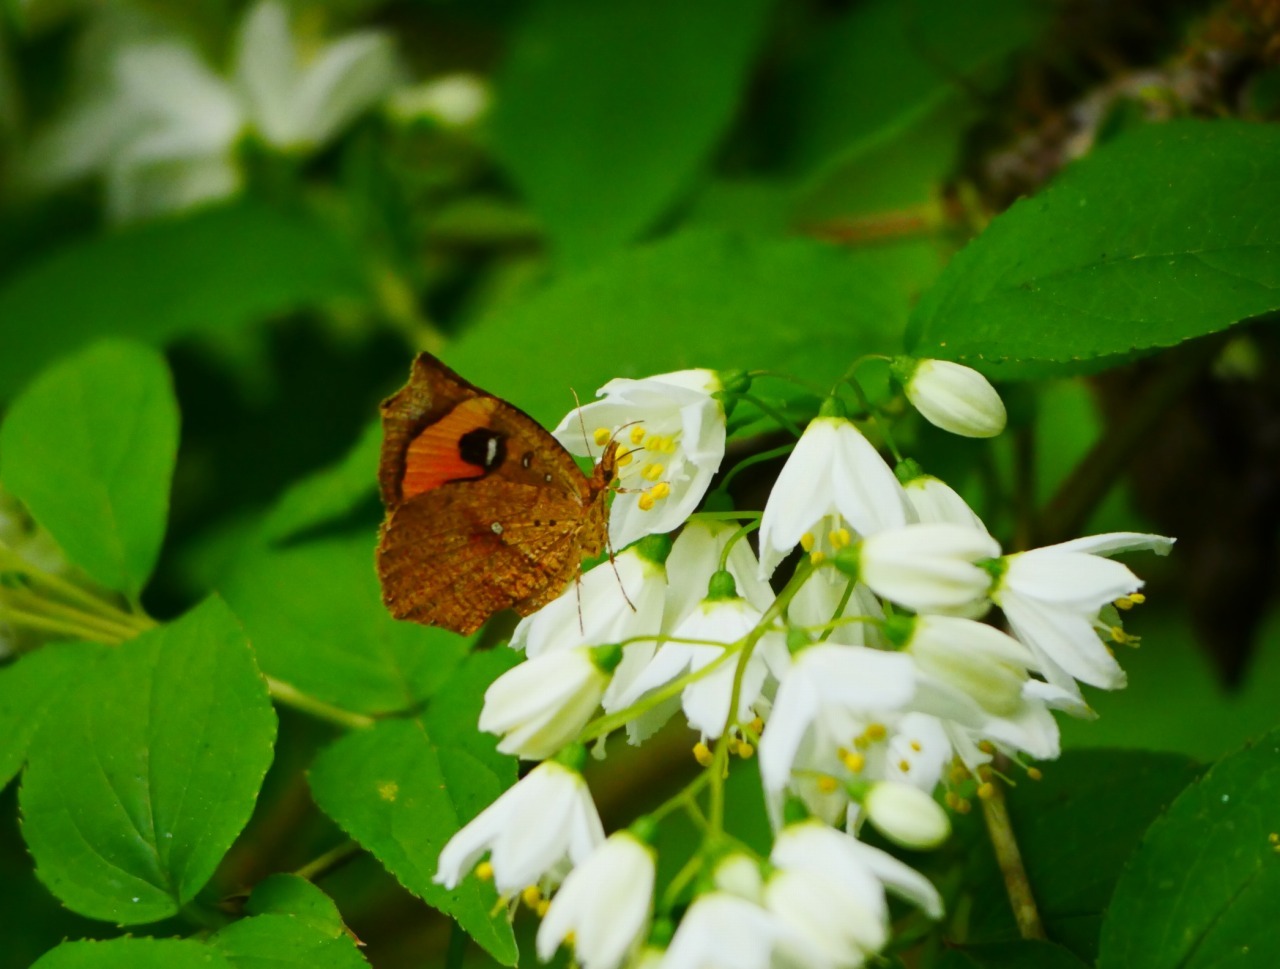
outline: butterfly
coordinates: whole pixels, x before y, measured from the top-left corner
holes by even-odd
[[[493,613],[509,608],[526,616],[556,598],[578,573],[584,557],[600,554],[607,542],[607,495],[616,474],[617,442],[609,442],[591,477],[584,475],[573,458],[551,434],[517,407],[471,384],[425,351],[414,360],[407,385],[381,404],[383,437],[379,469],[380,492],[386,509],[376,556],[384,603],[393,616],[466,634],[476,631]]]

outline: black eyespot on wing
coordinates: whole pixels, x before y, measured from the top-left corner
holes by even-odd
[[[506,435],[489,428],[476,428],[462,435],[458,443],[459,456],[464,462],[483,469],[486,473],[494,470],[502,465],[506,458]]]

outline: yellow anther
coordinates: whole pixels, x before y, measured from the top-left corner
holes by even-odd
[[[834,793],[838,787],[838,783],[835,778],[828,775],[823,775],[818,779],[817,784],[818,788],[821,793],[828,794]]]
[[[630,464],[633,459],[633,455],[632,450],[624,446],[620,446],[617,451],[616,456],[616,464],[620,467],[624,467]]]
[[[990,741],[984,740],[978,743],[979,750],[987,754],[994,754],[995,750],[994,746]]]
[[[606,427],[598,427],[593,434],[593,439],[598,446],[603,446],[612,438],[612,431]]]
[[[886,727],[880,723],[871,723],[865,730],[864,735],[869,740],[875,742],[883,740],[887,733]]]
[[[1146,600],[1144,594],[1135,592],[1115,600],[1114,604],[1118,609],[1125,610],[1131,609],[1133,606],[1143,604]]]
[[[847,528],[838,528],[833,530],[829,534],[829,539],[834,549],[838,550],[851,544],[852,539],[851,534]]]
[[[539,918],[544,917],[548,911],[550,906],[550,901],[546,899],[542,899],[536,904],[535,911]]]
[[[1109,632],[1113,641],[1118,644],[1126,645],[1137,641],[1138,637],[1130,636],[1120,625],[1110,627]]]
[[[909,773],[912,764],[904,758],[898,762],[898,768],[903,773]]]
[[[1272,844],[1280,844],[1280,834],[1273,832],[1269,834],[1268,839]]]
[[[813,534],[808,531],[801,536],[800,542],[802,549],[806,552],[811,552],[815,545],[815,538]]]
[[[638,424],[631,429],[629,437],[633,444],[639,445],[645,440],[646,432],[642,425]]]
[[[992,767],[988,764],[984,764],[979,766],[976,773],[979,781],[985,783],[990,782],[994,774]]]
[[[739,745],[739,740],[731,736],[726,742],[726,748],[729,754],[733,755],[737,753]]]
[[[821,550],[815,550],[809,553],[809,557],[812,564],[816,566],[821,564],[826,558],[826,554]]]
[[[763,719],[757,716],[752,720],[748,726],[751,731],[758,735],[763,731],[765,725]]]
[[[944,801],[947,806],[954,810],[958,810],[958,807],[961,800],[959,796],[953,791],[948,790],[944,796]]]
[[[713,760],[712,752],[705,742],[699,741],[693,748],[693,755],[698,764],[704,767],[710,766]]]
[[[917,740],[912,740],[909,745],[912,750],[917,753],[921,752],[923,748],[921,743]]]
[[[961,764],[957,764],[950,769],[949,774],[950,782],[956,784],[961,783],[968,779],[969,775],[968,769]]]
[[[671,489],[669,484],[664,481],[658,481],[650,491],[655,499],[661,499],[669,496]]]
[[[752,757],[755,751],[754,745],[746,742],[741,742],[738,746],[736,753],[741,759],[748,759]]]
[[[564,944],[569,947],[573,947],[576,943],[576,936],[573,930],[569,930],[564,937]]]
[[[641,511],[648,511],[653,509],[655,502],[653,495],[650,491],[645,491],[640,496],[638,500],[638,506]]]
[[[995,788],[992,783],[987,782],[982,784],[978,787],[976,792],[978,797],[983,800],[988,800],[995,796]]]
[[[657,463],[648,463],[643,466],[641,473],[642,477],[650,481],[657,481],[662,475],[665,469],[664,465]]]
[[[675,440],[672,436],[663,436],[661,439],[661,451],[665,453],[672,454],[676,452],[677,448]]]
[[[488,881],[492,880],[494,873],[492,864],[488,861],[482,861],[475,867],[475,876],[482,881]]]
[[[1029,767],[1026,772],[1028,778],[1034,781],[1038,781],[1043,778],[1043,774],[1041,770],[1035,767]]]
[[[851,773],[860,773],[865,768],[866,762],[866,758],[862,753],[843,751],[840,756],[843,764]]]
[[[957,812],[963,815],[970,813],[972,806],[971,802],[968,799],[960,798],[956,806]]]
[[[542,898],[539,888],[535,885],[530,885],[523,889],[521,893],[521,899],[527,907],[535,909]]]

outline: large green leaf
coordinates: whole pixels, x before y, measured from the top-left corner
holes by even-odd
[[[33,742],[20,794],[24,835],[36,861],[39,877],[69,908],[86,915],[123,924],[137,924],[172,916],[197,894],[248,819],[272,754],[276,718],[242,629],[221,600],[211,599],[170,625],[149,632],[103,657],[62,707],[62,715],[45,723]]]
[[[80,242],[34,264],[0,283],[0,396],[3,401],[40,367],[98,337],[115,334],[159,343],[197,329],[227,328],[253,323],[273,315],[340,297],[360,297],[366,289],[359,254],[309,219],[256,204],[237,203]]]
[[[496,146],[565,257],[580,262],[627,241],[650,226],[691,183],[731,120],[771,4],[770,0],[617,0],[603,5],[590,0],[538,0],[513,38],[510,56],[500,78],[495,128]]]
[[[67,942],[46,953],[30,969],[232,969],[232,964],[216,951],[195,941],[174,939],[122,938],[108,941],[83,941]]]
[[[374,533],[345,535],[279,548],[251,546],[219,588],[246,626],[264,672],[316,698],[354,712],[378,714],[407,710],[435,691],[465,654],[469,641],[450,632],[394,620],[383,605],[374,568]]]
[[[1103,928],[1098,965],[1102,969],[1152,969],[1177,966],[1183,969],[1229,969],[1236,966],[1272,966],[1280,964],[1280,934],[1276,930],[1277,901],[1280,897],[1277,806],[1280,802],[1280,730],[1221,760],[1199,781],[1188,788],[1150,829],[1120,878]]]
[[[0,669],[0,788],[16,775],[25,760],[29,744],[49,711],[57,711],[60,700],[86,673],[101,651],[101,647],[80,643],[50,644]]]
[[[369,965],[356,948],[355,942],[340,927],[335,931],[323,931],[312,922],[286,914],[265,914],[236,922],[219,931],[209,939],[210,946],[224,956],[234,969],[360,969]]]
[[[764,368],[792,373],[819,387],[831,385],[862,353],[898,353],[911,299],[936,271],[940,257],[925,243],[848,252],[812,241],[759,239],[710,231],[681,233],[652,246],[626,251],[585,272],[561,280],[519,306],[485,319],[468,329],[447,355],[448,362],[472,381],[512,401],[543,422],[556,423],[573,405],[570,387],[585,399],[606,380],[620,376],[639,376],[691,367]]]
[[[1008,793],[1010,814],[1037,905],[1049,937],[1091,962],[1096,954],[1098,932],[1122,866],[1135,849],[1145,829],[1198,773],[1196,764],[1178,755],[1125,751],[1085,750],[1067,752],[1059,761],[1044,766],[1045,776],[1041,782],[1024,781]],[[968,941],[975,942],[1014,940],[1018,935],[1001,877],[984,838],[982,849],[967,878],[975,904],[969,920]]]
[[[510,925],[491,885],[470,877],[451,892],[433,881],[438,853],[449,838],[515,780],[515,761],[496,755],[494,738],[481,736],[473,729],[484,688],[515,660],[509,650],[474,655],[449,682],[421,719],[381,722],[374,729],[345,736],[320,756],[311,773],[311,786],[318,805],[375,856],[409,890],[453,918],[503,965],[515,965],[516,951]]]
[[[1183,121],[1131,130],[1072,167],[1050,189],[1014,205],[954,259],[911,315],[913,353],[962,361],[998,376],[1017,377],[1046,372],[1045,364],[1073,365],[1175,344],[1280,308],[1280,129],[1231,121]]]
[[[178,445],[178,410],[167,365],[159,353],[143,345],[119,340],[98,344],[46,371],[14,402],[0,430],[0,475],[6,488],[22,500],[36,519],[56,538],[70,559],[103,584],[136,598],[152,572],[163,539],[169,504],[169,491]]]

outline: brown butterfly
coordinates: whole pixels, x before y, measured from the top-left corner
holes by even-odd
[[[425,351],[414,360],[408,384],[381,404],[383,436],[378,480],[386,512],[377,550],[377,566],[385,604],[393,616],[469,635],[497,611],[511,607],[523,617],[555,599],[578,573],[583,557],[601,553],[607,542],[607,491],[615,476],[617,443],[609,442],[591,478],[583,475],[572,457],[552,435],[522,411],[466,381]]]

